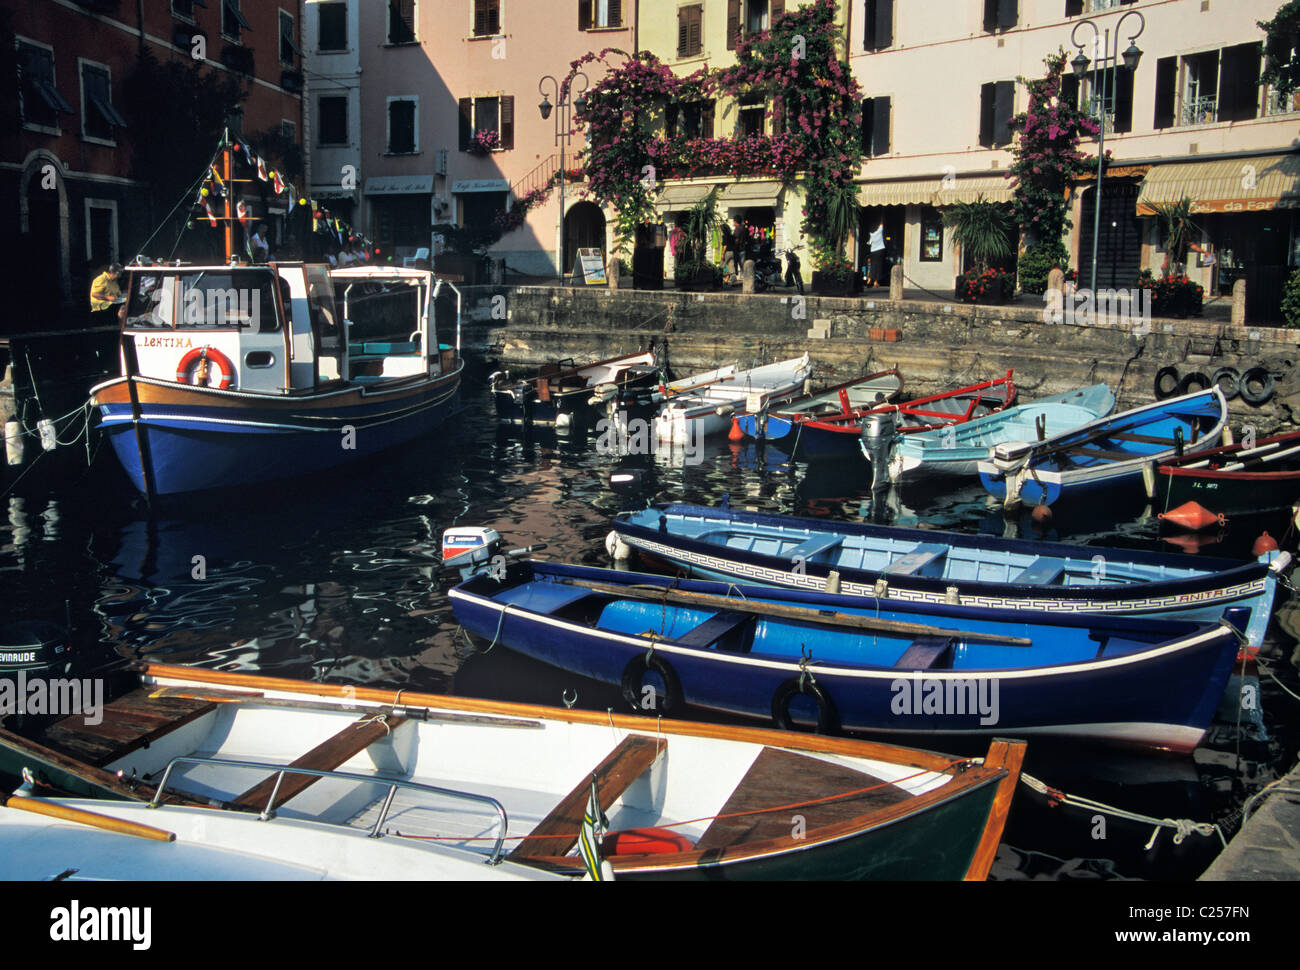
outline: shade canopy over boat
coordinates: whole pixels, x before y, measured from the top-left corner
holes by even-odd
[[[834,571],[840,592],[847,595],[925,603],[1065,613],[1089,612],[1159,616],[1214,621],[1230,606],[1246,607],[1250,616],[1241,628],[1253,646],[1263,643],[1279,578],[1291,567],[1291,555],[1275,551],[1253,562],[1034,541],[792,517],[732,509],[673,504],[619,514],[613,521],[613,541],[701,577],[756,582],[813,591],[825,589]]]
[[[0,751],[36,764],[37,780],[63,785],[68,778],[120,788],[119,798],[150,799],[163,807],[145,815],[139,803],[59,802],[60,806],[173,832],[176,842],[151,845],[134,867],[107,841],[85,842],[93,820],[67,820],[55,832],[20,810],[0,809],[0,837],[22,849],[0,855],[0,879],[46,876],[49,848],[70,845],[69,824],[82,827],[81,878],[300,878],[479,878],[578,877],[588,871],[576,848],[593,798],[609,822],[599,853],[617,879],[983,879],[992,862],[1018,777],[1023,745],[994,741],[983,759],[957,758],[866,742],[599,713],[151,665],[144,670],[142,687],[105,706],[99,732],[79,717],[53,723],[35,740],[0,731]],[[804,814],[803,838],[790,839],[789,812]],[[193,825],[196,811],[208,805],[209,827]]]
[[[504,583],[479,575],[450,592],[458,620],[473,634],[577,674],[621,686],[630,703],[646,697],[665,713],[685,704],[792,725],[798,703],[815,705],[808,716],[821,730],[1021,736],[1043,733],[1189,751],[1199,743],[1218,705],[1239,647],[1234,611],[1221,624],[924,605],[641,574],[531,561],[514,570]]]
[[[1172,457],[1209,450],[1218,444],[1227,420],[1227,403],[1217,387],[1126,411],[1037,443],[1016,442],[996,445],[992,457],[977,465],[982,483],[992,495],[1007,502],[1050,505],[1063,497],[1076,498],[1101,488],[1134,485],[1141,480],[1144,466]]]
[[[890,477],[895,483],[932,474],[976,475],[978,461],[990,458],[994,447],[1005,442],[1043,440],[1078,428],[1109,414],[1115,406],[1115,397],[1105,384],[1097,384],[1014,407],[963,423],[928,431],[901,435],[892,446],[889,464]]]

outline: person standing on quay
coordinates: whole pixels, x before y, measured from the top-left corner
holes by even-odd
[[[794,249],[790,248],[786,252],[787,263],[784,281],[786,286],[795,285],[800,296],[804,294],[801,272],[801,266],[800,261]]]
[[[868,281],[868,286],[873,287],[883,284],[886,242],[883,217],[871,235],[869,244],[870,252],[870,277]]]

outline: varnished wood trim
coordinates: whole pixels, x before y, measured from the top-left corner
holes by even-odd
[[[1009,741],[995,738],[991,743],[984,762],[986,767],[1000,767],[1008,773],[999,786],[981,838],[964,879],[968,881],[986,881],[996,854],[1019,780],[1021,768],[1026,751],[1026,744],[1022,741]]]

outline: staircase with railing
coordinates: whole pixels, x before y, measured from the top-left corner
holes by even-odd
[[[546,188],[553,184],[560,169],[560,153],[553,153],[511,185],[511,192],[514,198],[521,199],[536,190]],[[571,173],[577,160],[570,155],[568,168]],[[571,183],[577,181],[571,174],[566,181]]]

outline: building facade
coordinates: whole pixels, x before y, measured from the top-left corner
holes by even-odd
[[[7,231],[16,232],[19,276],[34,310],[44,313],[59,305],[85,310],[89,281],[107,263],[133,258],[175,201],[160,199],[138,175],[137,143],[150,123],[147,111],[132,117],[124,90],[144,58],[203,65],[199,71],[236,79],[247,94],[231,115],[231,123],[246,132],[276,132],[284,145],[298,145],[302,122],[298,0],[256,3],[251,0],[222,0],[204,5],[191,0],[76,0],[0,0],[0,70],[6,78],[0,85],[4,103],[0,125],[0,208]],[[42,320],[29,318],[19,329],[39,329]]]

